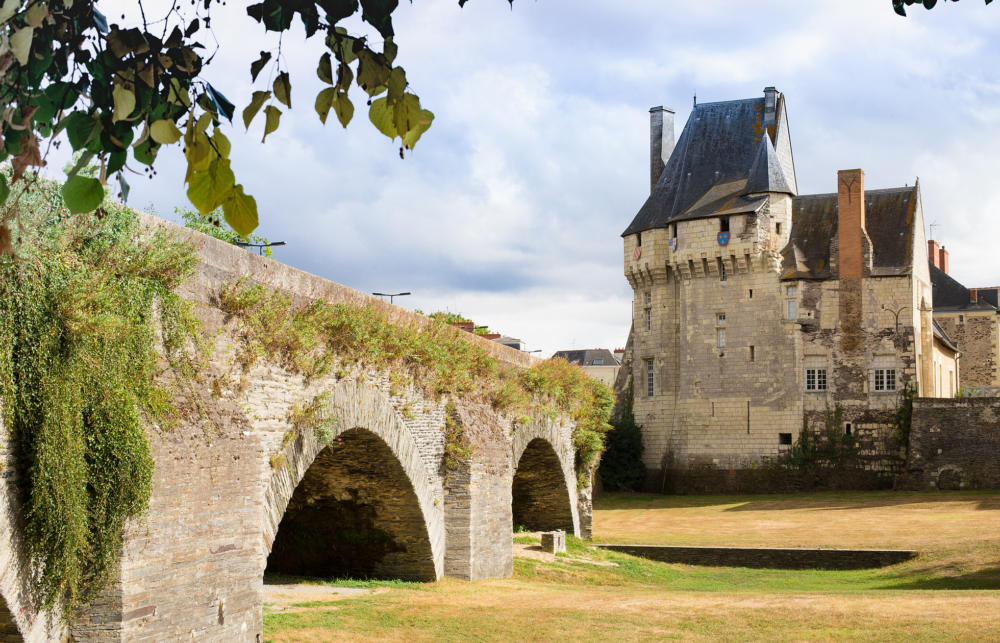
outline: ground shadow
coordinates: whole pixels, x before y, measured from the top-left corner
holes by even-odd
[[[915,579],[909,578],[900,578],[879,588],[882,589],[905,590],[996,590],[1000,589],[1000,565],[968,573],[951,576],[939,576]],[[934,569],[922,569],[919,574],[934,574]]]

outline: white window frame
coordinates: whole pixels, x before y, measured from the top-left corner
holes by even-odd
[[[897,368],[876,368],[874,371],[873,385],[876,392],[896,392],[898,389],[898,377]]]
[[[653,397],[655,393],[655,367],[653,358],[648,358],[644,360],[646,365],[646,385],[647,397]]]
[[[828,373],[826,368],[815,367],[805,368],[805,390],[808,392],[822,392],[828,390]]]
[[[646,322],[646,330],[651,332],[652,328],[652,306],[651,293],[647,292],[645,294],[645,307],[644,307]]]
[[[785,303],[786,307],[785,311],[785,320],[797,320],[797,286],[785,286]]]

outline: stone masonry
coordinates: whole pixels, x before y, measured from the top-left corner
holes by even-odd
[[[200,395],[195,409],[190,399],[177,399],[186,419],[171,430],[150,426],[148,433],[155,465],[151,503],[146,515],[127,528],[118,581],[71,625],[68,632],[78,641],[155,641],[189,639],[208,641],[261,641],[262,599],[264,570],[321,575],[354,575],[431,580],[447,575],[473,580],[511,574],[513,515],[533,512],[574,534],[589,535],[589,489],[577,489],[571,421],[522,425],[482,404],[460,399],[450,400],[473,450],[471,460],[449,471],[444,465],[445,400],[430,400],[411,387],[394,385],[387,373],[351,367],[308,381],[276,364],[260,363],[244,374],[231,374],[237,326],[218,306],[221,287],[240,278],[284,291],[303,302],[320,299],[376,308],[395,323],[418,327],[431,323],[429,319],[216,240],[144,216],[146,226],[166,226],[201,243],[201,266],[179,293],[192,302],[207,334],[216,338],[208,381],[216,381],[213,391]],[[0,432],[0,640],[60,640],[66,633],[57,615],[34,612],[30,595],[29,564],[19,540],[17,480],[12,449]],[[311,430],[291,434],[290,410],[325,393],[335,439],[329,447],[317,442]],[[534,363],[529,355],[471,335],[467,337],[497,359],[520,366]],[[514,497],[515,480],[530,480],[533,492],[523,508]]]

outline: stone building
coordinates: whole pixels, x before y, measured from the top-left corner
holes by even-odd
[[[579,366],[591,377],[600,381],[609,387],[613,387],[620,369],[619,361],[612,352],[606,349],[584,349],[580,350],[567,350],[554,352],[553,357],[559,357]]]
[[[704,466],[730,470],[751,468],[788,450],[806,422],[821,426],[826,407],[842,406],[845,430],[867,445],[884,444],[903,388],[912,385],[920,395],[933,395],[933,354],[955,357],[954,347],[936,339],[931,311],[932,298],[919,185],[866,191],[862,169],[839,171],[830,194],[800,195],[798,191],[785,97],[771,86],[759,98],[696,104],[675,146],[672,110],[651,108],[651,193],[623,234],[625,275],[634,291],[633,327],[619,385],[632,375],[636,421],[643,425],[648,486],[655,489],[668,470]],[[871,468],[882,466],[895,455],[870,447]]]
[[[963,387],[979,388],[1000,386],[1000,302],[998,298],[999,287],[967,288],[949,275],[948,252],[935,241],[928,241],[929,268],[933,292],[933,319],[953,341],[962,354],[962,367],[961,380]],[[946,375],[935,373],[935,378],[940,379]]]

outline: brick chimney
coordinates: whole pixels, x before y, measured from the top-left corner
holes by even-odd
[[[838,171],[838,265],[840,278],[860,278],[864,276],[864,263],[865,259],[864,244],[867,236],[866,228],[864,193],[864,172],[860,169]]]
[[[947,275],[949,270],[948,255],[948,251],[942,246],[939,252],[939,256],[938,267]]]
[[[941,268],[940,263],[940,248],[938,242],[934,240],[927,240],[928,248],[928,258],[930,263],[936,267]]]
[[[969,291],[969,303],[974,304],[978,303],[978,289],[970,288]]]
[[[650,109],[650,185],[652,191],[660,177],[664,167],[672,152],[674,145],[674,111],[668,108],[658,106]]]

